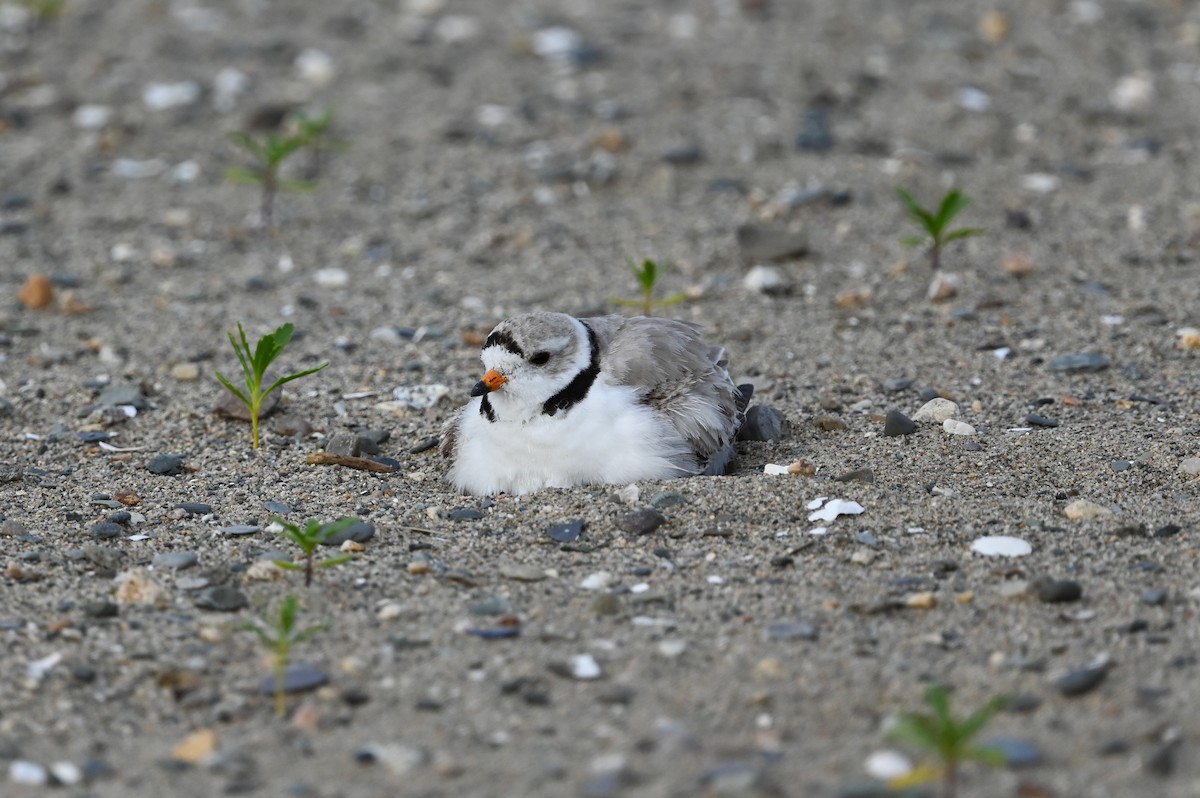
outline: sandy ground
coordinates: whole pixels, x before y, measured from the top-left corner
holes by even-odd
[[[872,781],[863,763],[890,743],[881,728],[890,714],[919,708],[927,684],[949,684],[962,711],[1000,694],[1022,697],[983,732],[1034,747],[1034,765],[964,771],[963,796],[1194,796],[1200,792],[1196,539],[1200,486],[1187,461],[1200,455],[1200,366],[1179,331],[1199,325],[1197,111],[1200,106],[1200,15],[1189,4],[1092,2],[560,2],[67,0],[60,19],[23,18],[17,3],[0,3],[0,336],[0,551],[9,567],[0,583],[0,764],[3,795],[565,796],[836,795]],[[564,490],[490,500],[454,495],[436,453],[419,449],[478,378],[478,337],[504,316],[537,308],[603,314],[637,291],[626,258],[670,261],[662,288],[693,299],[663,312],[702,323],[732,353],[734,373],[792,421],[785,440],[741,444],[736,472],[726,477]],[[313,115],[328,107],[348,148],[326,154],[315,192],[280,196],[273,231],[261,228],[255,188],[225,181],[224,169],[244,162],[228,135],[296,109]],[[288,390],[284,411],[313,429],[250,450],[247,425],[211,414],[222,393],[210,372],[237,369],[224,337],[240,320],[255,337],[288,320],[298,327],[282,368],[329,367]],[[376,528],[355,562],[302,580],[256,581],[256,560],[287,545],[270,531],[230,537],[220,529],[271,520],[264,501],[287,504],[292,521],[357,514]],[[329,676],[329,685],[291,698],[283,721],[258,687],[270,669],[244,624],[291,593],[302,599],[301,622],[330,624],[295,653]],[[900,185],[930,203],[954,185],[974,199],[961,222],[988,230],[946,251],[958,294],[935,304],[924,254],[904,247]],[[336,431],[384,429],[397,472],[382,475],[305,463]],[[917,412],[925,388],[953,398],[976,434],[956,437],[929,423],[903,438],[881,436],[886,411]],[[146,403],[135,418],[108,426],[93,410],[105,385],[134,385]],[[820,496],[855,500],[865,508],[815,536],[806,505]],[[617,518],[656,499],[670,522],[645,537],[622,533]],[[1006,560],[972,553],[971,542],[988,534],[1023,538],[1033,553]],[[393,389],[440,384],[451,394],[428,411],[396,409]],[[1063,695],[1057,677],[1102,659],[1107,678],[1082,696]],[[196,597],[221,584],[240,591],[250,606],[230,613],[197,608]],[[16,296],[33,273],[55,280],[55,303],[30,311]],[[1039,577],[1076,581],[1082,599],[1050,604],[1036,595]],[[117,586],[132,571],[161,588],[157,602],[134,604]],[[1080,373],[1052,370],[1056,357],[1100,354],[1108,367]],[[765,295],[743,280],[759,264],[774,268],[781,290]],[[96,539],[92,529],[120,508],[135,514],[113,539]],[[580,541],[561,545],[546,530],[574,518],[587,523]],[[199,563],[179,572],[151,563],[163,553],[195,552]],[[763,466],[803,461],[814,476],[765,476]],[[176,476],[146,470],[159,453],[184,457]],[[55,764],[66,789],[20,784]],[[781,621],[813,625],[801,639],[781,639]],[[94,500],[124,491],[139,503],[115,509]],[[78,435],[113,431],[114,453]],[[1077,500],[1094,504],[1092,519],[1066,515]],[[179,502],[208,503],[210,514],[186,515]],[[486,636],[516,619],[518,637]],[[1031,411],[1059,424],[1029,428]],[[834,479],[867,468],[871,481]]]

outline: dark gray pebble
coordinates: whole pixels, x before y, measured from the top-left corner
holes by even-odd
[[[1161,589],[1147,589],[1140,594],[1140,599],[1143,603],[1154,606],[1159,606],[1164,605],[1168,597],[1168,591]]]
[[[1047,369],[1054,372],[1069,373],[1096,372],[1106,369],[1111,365],[1111,361],[1106,357],[1097,353],[1074,353],[1060,356],[1052,359],[1047,365]]]
[[[353,431],[342,430],[334,433],[328,438],[325,444],[324,449],[327,453],[340,456],[357,456],[361,453],[358,448],[358,440],[357,436]]]
[[[1114,460],[1111,464],[1111,468],[1114,472],[1119,473],[1129,470],[1132,467],[1133,463],[1127,460]]]
[[[767,628],[766,633],[767,640],[817,640],[819,633],[818,627],[813,624],[802,622],[782,621],[770,624]]]
[[[1107,666],[1096,666],[1072,670],[1059,678],[1055,684],[1056,689],[1064,696],[1073,697],[1080,696],[1090,692],[1096,688],[1105,680],[1108,670]]]
[[[362,543],[371,539],[375,533],[375,525],[359,519],[354,523],[323,541],[322,546],[339,546],[347,540]]]
[[[113,433],[105,431],[93,430],[89,430],[76,433],[77,437],[84,443],[93,443],[101,441],[105,441],[113,437]]]
[[[873,548],[877,548],[880,546],[880,542],[872,532],[863,530],[856,534],[856,541],[862,544]]]
[[[456,508],[448,513],[448,517],[452,520],[478,520],[486,517],[486,513],[472,508]]]
[[[974,441],[970,441],[963,446],[964,451],[975,452],[982,451],[984,447],[979,443]],[[976,432],[979,432],[978,428]]]
[[[122,510],[111,514],[106,519],[107,522],[124,525],[129,523],[132,518],[131,512]]]
[[[784,439],[790,432],[790,423],[784,414],[776,408],[763,405],[754,405],[747,409],[745,419],[737,435],[738,440],[747,441],[774,441]]]
[[[119,612],[118,604],[108,601],[85,602],[82,608],[85,616],[90,618],[97,619],[113,618],[118,616]]]
[[[1051,428],[1059,426],[1059,422],[1046,416],[1035,413],[1029,413],[1025,418],[1026,423],[1035,426]]]
[[[884,391],[891,392],[898,392],[906,390],[912,387],[915,383],[915,379],[904,377],[902,378],[894,378],[883,381],[881,387]]]
[[[802,120],[801,129],[796,138],[796,148],[806,151],[821,152],[830,150],[834,145],[834,138],[830,127],[829,112],[826,108],[817,107],[806,110]]]
[[[736,241],[744,259],[753,262],[786,260],[802,256],[808,251],[808,238],[802,233],[793,231],[785,226],[747,223],[738,226],[736,230]]]
[[[870,484],[875,482],[875,476],[873,470],[865,467],[846,472],[834,477],[832,481],[839,482],[860,482]]]
[[[436,448],[439,444],[440,440],[438,436],[431,436],[420,441],[408,449],[409,454],[419,454]]]
[[[330,680],[328,674],[311,665],[305,664],[296,664],[286,668],[283,684],[284,692],[289,694],[310,691],[328,684]],[[276,688],[275,674],[271,674],[262,681],[260,688],[260,692],[265,695],[273,695]]]
[[[177,475],[182,472],[183,464],[184,460],[183,456],[175,454],[160,454],[152,458],[146,466],[148,471],[155,474],[172,476]]]
[[[917,427],[916,423],[904,413],[898,410],[893,409],[888,411],[885,418],[882,434],[886,437],[894,437],[912,434],[916,431]]]
[[[119,524],[108,521],[104,521],[96,524],[89,530],[89,534],[98,539],[112,539],[121,536],[124,530]]]
[[[1025,713],[1034,711],[1041,705],[1042,699],[1038,696],[1032,693],[1016,693],[1005,696],[1004,701],[1004,711],[1012,713]]]
[[[72,678],[81,683],[89,683],[94,682],[97,676],[97,672],[95,668],[87,665],[76,665],[71,670]]]
[[[1157,746],[1147,753],[1143,761],[1143,771],[1161,777],[1167,777],[1174,773],[1177,763],[1177,754],[1183,739],[1177,737]]]
[[[1151,536],[1154,538],[1166,538],[1175,536],[1181,531],[1181,527],[1178,525],[1173,523],[1169,523],[1155,530]]]
[[[685,144],[668,149],[663,153],[662,160],[669,164],[678,166],[687,165],[694,165],[699,163],[703,160],[704,156],[702,149],[698,145],[692,144]]]
[[[156,568],[167,570],[181,570],[195,566],[198,562],[198,553],[185,551],[183,552],[165,552],[155,555],[152,560],[151,564]]]
[[[194,605],[199,608],[214,611],[231,612],[244,608],[248,603],[247,598],[240,590],[227,586],[215,586],[203,590],[194,597]]]
[[[938,389],[931,387],[927,387],[920,390],[917,397],[920,402],[927,402],[935,398],[943,397],[941,393]]]
[[[585,523],[580,519],[576,519],[550,527],[547,531],[547,535],[554,540],[561,543],[569,543],[578,540],[585,527]]]
[[[669,491],[664,491],[655,495],[650,501],[651,506],[661,510],[669,507],[686,505],[689,501],[685,496],[677,492]]]
[[[356,686],[351,686],[346,688],[341,692],[340,697],[341,701],[348,706],[353,707],[361,706],[369,702],[370,698],[369,694],[364,688]]]
[[[148,408],[148,403],[140,387],[132,384],[118,383],[109,386],[103,390],[97,398],[96,405],[103,406],[131,405],[140,411]]]
[[[663,513],[654,508],[644,508],[619,515],[615,522],[617,527],[627,534],[638,536],[652,533],[664,524],[667,520]]]
[[[213,513],[211,505],[200,502],[182,502],[175,505],[176,508],[184,510],[187,513],[193,515],[204,515]]]
[[[1082,596],[1082,586],[1076,581],[1064,579],[1043,578],[1035,580],[1034,584],[1039,600],[1048,603],[1057,603],[1078,601]]]
[[[1035,766],[1041,763],[1044,757],[1040,749],[1032,743],[1020,738],[1003,736],[989,739],[983,743],[984,747],[998,750],[1003,754],[1006,765],[1014,768]]]

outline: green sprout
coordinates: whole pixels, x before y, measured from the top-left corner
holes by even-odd
[[[906,742],[931,752],[938,760],[936,764],[917,769],[902,780],[907,783],[925,780],[929,777],[941,779],[941,798],[955,798],[957,787],[959,767],[966,761],[975,761],[990,765],[1004,765],[1005,759],[1004,752],[997,748],[974,746],[970,742],[1004,706],[1005,700],[1001,697],[994,698],[973,714],[960,721],[953,716],[950,709],[950,693],[943,685],[933,685],[925,692],[925,702],[933,709],[932,713],[905,713],[900,715],[888,730],[888,735],[897,741]]]
[[[252,426],[253,448],[258,449],[260,444],[259,419],[262,406],[266,397],[286,383],[317,372],[328,366],[328,362],[313,368],[278,378],[264,391],[262,385],[267,369],[292,339],[295,327],[290,323],[285,323],[273,332],[259,339],[252,352],[241,323],[237,324],[240,340],[229,331],[228,336],[243,370],[245,391],[241,390],[219,372],[214,372],[216,379],[237,397],[248,408]]]
[[[309,162],[304,173],[311,180],[316,180],[321,173],[324,152],[347,149],[348,145],[345,141],[331,137],[330,132],[334,119],[333,109],[327,109],[321,114],[312,118],[298,113],[293,119],[297,131],[297,135],[305,140],[304,146],[309,150]]]
[[[633,259],[628,259],[627,263],[630,270],[638,281],[642,291],[642,298],[636,300],[617,298],[612,298],[613,302],[619,305],[626,306],[640,307],[644,316],[651,316],[656,307],[662,308],[672,306],[683,302],[686,298],[685,293],[678,293],[657,301],[653,298],[657,282],[662,273],[666,270],[666,264],[660,265],[654,261],[646,258],[640,267]]]
[[[231,134],[231,139],[251,156],[254,162],[250,167],[231,167],[226,169],[225,176],[229,181],[247,184],[257,184],[261,186],[260,213],[263,225],[268,228],[272,226],[275,197],[280,192],[311,192],[316,186],[311,180],[284,179],[279,175],[283,164],[294,153],[310,144],[309,138],[301,133],[285,136],[268,134],[261,140],[244,131],[238,131]]]
[[[358,521],[355,517],[345,517],[331,523],[322,523],[314,519],[308,520],[303,528],[276,516],[272,522],[280,524],[283,529],[281,534],[298,545],[304,554],[305,561],[303,565],[284,560],[274,560],[275,564],[287,570],[305,570],[305,587],[311,585],[315,569],[337,566],[351,560],[353,555],[343,554],[330,557],[314,562],[316,548]]]
[[[25,8],[39,23],[57,19],[62,15],[67,0],[18,0],[19,4]]]
[[[299,603],[294,595],[289,594],[282,601],[277,618],[247,624],[242,628],[255,634],[266,648],[271,650],[274,660],[274,697],[277,716],[281,718],[286,714],[285,691],[286,674],[293,646],[305,640],[326,628],[326,624],[311,626],[301,630],[296,629],[296,619]]]
[[[941,252],[945,245],[956,240],[984,234],[985,230],[978,228],[961,228],[951,231],[947,230],[950,222],[970,204],[971,200],[956,189],[949,191],[943,198],[936,212],[931,211],[920,205],[910,193],[901,188],[896,188],[897,194],[907,209],[910,219],[923,231],[923,235],[905,236],[901,240],[906,246],[927,246],[933,271],[940,269]]]

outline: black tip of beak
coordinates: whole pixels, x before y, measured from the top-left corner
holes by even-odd
[[[485,395],[492,390],[481,380],[474,385],[470,392],[470,396],[473,397],[481,396]]]

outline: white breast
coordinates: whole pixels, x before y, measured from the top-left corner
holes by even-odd
[[[497,420],[491,423],[479,412],[480,399],[473,400],[463,411],[459,432],[459,449],[448,476],[457,488],[479,495],[503,492],[519,494],[544,488],[596,483],[623,484],[642,479],[666,479],[694,473],[679,464],[689,460],[690,447],[660,414],[636,401],[633,389],[609,384],[603,376],[593,386],[586,399],[565,413],[552,416],[538,415],[526,421],[505,420],[502,409],[497,408]]]

